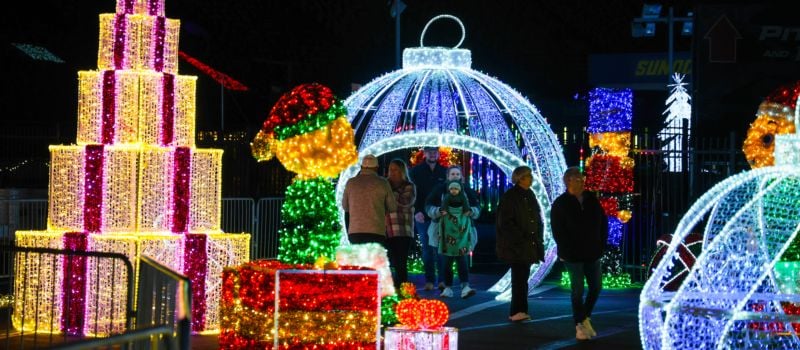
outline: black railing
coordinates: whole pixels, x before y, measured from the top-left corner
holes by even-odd
[[[91,333],[97,336],[121,333],[131,329],[134,320],[133,305],[134,279],[133,266],[125,255],[114,253],[77,251],[42,248],[20,247],[5,244],[0,249],[4,260],[1,264],[11,267],[11,272],[3,282],[0,292],[8,302],[0,310],[0,317],[5,334],[2,348],[36,349],[79,342],[88,337],[69,334]],[[87,298],[90,288],[96,291],[102,290],[99,282],[103,280],[100,266],[111,275],[122,281],[127,280],[126,296],[110,294],[104,297]],[[68,270],[64,266],[87,266],[84,275],[59,272]],[[76,290],[89,280],[96,281],[97,286],[87,286],[86,293]],[[76,305],[96,311],[88,316],[75,310]],[[75,287],[74,291],[68,291],[69,286]],[[99,312],[108,309],[108,314]]]
[[[139,283],[136,307],[136,330],[142,330],[149,329],[157,333],[151,334],[148,338],[135,342],[137,349],[160,348],[156,345],[151,347],[147,344],[158,344],[159,341],[165,345],[167,349],[175,349],[186,350],[190,349],[191,321],[191,284],[188,278],[164,266],[150,258],[143,256],[139,260]],[[159,333],[165,326],[169,333]]]
[[[188,350],[190,346],[191,288],[189,279],[145,256],[139,258],[138,288],[134,291],[135,279],[133,267],[126,256],[116,253],[93,252],[21,247],[6,244],[0,247],[3,265],[11,266],[8,277],[0,281],[0,322],[6,335],[0,344],[3,349],[33,349],[44,348],[67,349],[169,349]],[[92,285],[81,285],[87,293],[62,291],[67,286],[76,286],[71,273],[63,273],[65,266],[75,266],[75,262],[88,267],[82,282],[95,281]],[[76,314],[72,304],[91,303],[85,307],[97,311],[68,317],[63,316]],[[126,282],[125,295],[114,284]],[[93,289],[96,296],[106,295],[102,297],[87,298]],[[101,278],[100,265],[106,276],[113,279]],[[108,314],[96,314],[100,309],[107,310]]]

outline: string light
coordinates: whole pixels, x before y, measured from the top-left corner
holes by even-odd
[[[382,245],[375,243],[367,243],[366,244],[344,245],[336,247],[336,260],[339,265],[343,265],[366,267],[378,271],[380,280],[379,296],[383,297],[395,294],[395,290],[386,249]]]
[[[446,304],[439,300],[427,299],[403,299],[397,304],[396,309],[397,317],[401,327],[405,327],[413,329],[437,329],[442,327],[447,321],[449,317],[449,311]]]
[[[314,83],[299,85],[283,95],[274,105],[257,136],[251,144],[251,150],[258,161],[269,160],[273,155],[277,157],[287,170],[294,172],[305,178],[320,176],[335,178],[345,168],[355,163],[358,154],[355,150],[353,129],[345,118],[346,109],[334,95],[331,89],[321,84]]]
[[[193,285],[192,330],[196,332],[213,332],[219,329],[222,268],[243,263],[249,258],[250,234],[223,234],[220,229],[221,201],[221,150],[194,148],[196,77],[177,75],[179,21],[164,18],[164,0],[117,1],[117,14],[101,14],[98,71],[79,71],[79,90],[77,146],[51,146],[49,209],[47,231],[18,231],[14,237],[18,246],[122,253],[136,266],[139,256],[146,255],[174,270],[190,276]],[[15,294],[12,322],[17,329],[82,336],[106,336],[127,331],[127,316],[120,302],[128,297],[127,280],[138,280],[138,275],[129,276],[120,261],[109,261],[92,258],[60,258],[27,254],[15,271]]]
[[[691,233],[680,244],[677,250],[678,254],[673,257],[672,267],[670,270],[670,274],[662,288],[666,291],[676,291],[695,263],[702,250],[703,236],[696,233]],[[648,274],[650,274],[661,261],[669,248],[672,241],[672,235],[666,234],[658,238],[656,245],[657,247],[656,251],[648,265]]]
[[[180,21],[151,15],[144,13],[124,13],[118,12],[114,14],[100,14],[100,29],[98,53],[98,69],[110,71],[116,70],[149,71],[177,74],[178,68],[178,43],[180,27]]]
[[[590,133],[589,142],[592,155],[585,159],[586,190],[599,192],[598,198],[608,221],[608,246],[601,260],[603,271],[603,286],[607,288],[622,288],[629,287],[631,283],[630,275],[624,272],[622,266],[622,253],[619,247],[623,239],[624,225],[631,217],[630,193],[633,192],[633,159],[628,157],[630,150],[630,132],[632,125],[632,91],[628,89],[595,88],[589,92],[589,125],[587,129]],[[562,283],[565,281],[562,275]],[[567,276],[566,282],[570,282]],[[581,148],[581,159],[583,154]]]
[[[249,91],[248,87],[242,83],[225,74],[214,69],[197,59],[189,55],[182,51],[179,52],[179,57],[183,59],[219,83],[227,89],[235,91]]]
[[[359,138],[358,153],[380,155],[393,151],[427,146],[447,147],[482,156],[495,163],[507,175],[517,166],[529,165],[535,175],[533,188],[542,209],[543,220],[548,220],[550,202],[564,191],[562,175],[566,167],[561,147],[550,126],[537,108],[518,92],[495,78],[472,69],[471,52],[467,49],[418,47],[405,49],[403,55],[403,68],[376,78],[348,97],[344,102],[350,122]],[[352,166],[340,174],[336,192],[339,201],[346,181],[355,175],[358,169]],[[545,250],[555,250],[555,245],[550,233],[549,224],[545,223]],[[510,283],[498,283],[490,289],[500,292],[501,299]],[[549,272],[556,254],[547,254],[553,258],[536,267]],[[538,277],[529,282],[534,286],[542,282]],[[533,270],[532,275],[541,276]],[[457,19],[449,15],[444,18]]]
[[[642,291],[639,311],[641,341],[644,349],[673,348],[756,348],[760,347],[781,348],[796,348],[800,345],[796,336],[759,327],[751,327],[753,320],[769,321],[781,324],[784,329],[790,328],[789,319],[794,309],[786,306],[791,296],[782,293],[780,285],[797,283],[797,273],[785,279],[773,274],[780,257],[792,245],[798,234],[797,228],[800,215],[800,167],[796,164],[761,168],[730,177],[712,188],[695,202],[678,224],[669,247]],[[702,219],[704,236],[703,252],[676,292],[666,292],[664,286],[673,278],[671,273],[681,242],[697,227]],[[774,305],[780,304],[783,310],[762,307],[766,304]]]
[[[337,218],[338,211],[333,196],[333,186],[330,180],[322,178],[315,178],[307,180],[294,179],[285,192],[285,199],[281,209],[281,226],[279,230],[279,242],[278,258],[282,261],[289,263],[312,263],[319,257],[335,258],[335,249],[338,244],[340,227]]]
[[[354,267],[343,266],[336,270],[312,270],[309,265],[292,265],[277,261],[266,261],[262,260],[227,269],[223,273],[223,293],[220,300],[221,316],[220,348],[284,347],[288,348],[301,347],[350,348],[378,346],[380,301],[376,293],[378,289],[378,276],[376,272]]]
[[[593,88],[589,93],[589,125],[587,129],[588,133],[602,133],[609,132],[630,131],[632,126],[632,106],[633,94],[631,89]]]
[[[775,147],[775,138],[779,135],[794,134],[798,131],[795,125],[798,104],[797,100],[800,95],[800,80],[780,87],[771,92],[759,106],[756,120],[750,125],[743,146],[743,150],[751,168],[758,168],[775,164],[773,154]]]
[[[661,150],[664,152],[668,168],[670,172],[682,172],[682,154],[684,139],[691,137],[691,129],[688,129],[684,136],[683,125],[685,120],[691,127],[691,105],[689,101],[691,98],[685,87],[688,83],[683,83],[684,76],[676,72],[672,78],[674,83],[667,86],[672,88],[671,93],[666,102],[669,107],[661,114],[669,113],[665,121],[665,127],[658,133],[658,137],[663,143]]]
[[[442,327],[435,329],[421,329],[421,330],[402,327],[388,327],[385,332],[384,349],[390,350],[407,349],[443,349],[458,350],[458,329],[451,327]]]

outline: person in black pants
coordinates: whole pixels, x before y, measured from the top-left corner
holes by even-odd
[[[531,188],[533,180],[531,167],[521,166],[514,170],[511,178],[514,186],[503,194],[499,202],[496,219],[496,251],[499,259],[510,264],[511,270],[511,303],[509,320],[515,322],[524,321],[530,319],[528,311],[528,280],[531,264],[544,261],[544,254],[541,213],[540,208]]]
[[[422,248],[422,256],[425,280],[424,290],[434,290],[434,285],[437,281],[437,269],[440,259],[439,259],[436,247],[430,245],[430,241],[428,235],[428,230],[431,223],[431,218],[425,214],[425,201],[427,197],[436,186],[444,182],[446,177],[446,169],[438,163],[439,155],[439,151],[438,147],[423,147],[424,161],[413,167],[410,172],[410,181],[416,185],[416,197],[414,207],[415,212],[414,217],[415,223],[414,228]],[[439,271],[439,278],[442,279],[442,271]],[[442,280],[441,286],[443,289],[444,285]]]
[[[578,167],[571,167],[565,171],[563,178],[567,191],[556,198],[551,209],[551,225],[554,238],[556,242],[559,260],[563,262],[570,276],[571,292],[571,301],[574,321],[576,326],[576,339],[587,340],[597,335],[590,322],[590,316],[599,296],[602,286],[600,259],[604,252],[608,234],[608,220],[595,194],[584,190],[585,178]],[[588,292],[584,301],[584,278],[588,287]]]

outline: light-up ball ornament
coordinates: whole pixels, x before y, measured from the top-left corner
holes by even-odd
[[[777,306],[795,300],[795,295],[785,293],[781,288],[780,274],[773,273],[783,255],[797,238],[800,225],[800,153],[786,154],[794,164],[786,164],[776,151],[776,163],[782,165],[760,168],[734,175],[714,186],[692,205],[678,224],[661,261],[656,265],[642,290],[639,307],[639,327],[643,349],[800,349],[800,339],[794,334],[774,331],[770,328],[751,327],[754,321],[783,325],[786,330],[795,321],[787,310],[778,311]],[[702,252],[675,291],[667,290],[683,255],[680,243],[696,232],[703,232]],[[800,141],[797,135],[777,135],[778,149],[784,139],[797,145]]]
[[[272,109],[268,117],[251,145],[254,157],[260,161],[270,159],[273,154],[290,171],[297,173],[302,177],[313,177],[317,176],[336,177],[343,170],[357,161],[357,153],[354,141],[354,132],[347,119],[347,112],[342,102],[335,97],[331,89],[323,85],[313,83],[300,85],[282,96]]]
[[[446,304],[439,300],[425,299],[420,300],[412,299],[404,299],[399,302],[396,307],[396,312],[398,320],[403,326],[416,329],[436,329],[441,327],[445,324],[449,317],[449,311]]]
[[[796,133],[794,112],[796,108],[797,99],[800,94],[800,80],[791,84],[780,87],[772,92],[759,106],[756,120],[750,125],[743,147],[746,159],[753,169],[773,165],[774,161],[775,135],[790,134]]]

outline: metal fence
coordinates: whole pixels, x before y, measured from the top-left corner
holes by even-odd
[[[86,339],[71,335],[87,333],[101,336],[123,333],[133,325],[133,295],[134,291],[133,268],[129,260],[122,254],[112,253],[58,250],[54,249],[18,247],[5,245],[0,248],[4,253],[4,264],[9,270],[17,272],[2,281],[0,293],[4,294],[4,304],[0,309],[0,316],[5,335],[2,346],[6,349],[13,348],[47,348],[57,345],[66,345]],[[86,294],[69,291],[82,290],[88,280],[100,281],[108,277],[103,274],[110,271],[111,276],[128,277],[127,288],[123,287],[126,295],[114,295],[115,288],[109,293],[101,292],[96,288]],[[70,273],[56,273],[62,269],[84,268],[87,275],[81,276]],[[102,273],[99,266],[105,266]],[[87,298],[90,293],[96,297]],[[106,309],[108,314],[99,312]],[[64,292],[58,291],[59,286]]]
[[[224,232],[233,233],[251,233],[251,259],[268,258],[277,258],[278,252],[278,231],[280,223],[280,215],[283,198],[272,197],[270,198],[262,198],[257,201],[250,198],[225,198],[222,202],[222,219],[221,227]]]
[[[684,126],[684,130],[668,130],[660,135],[636,134],[632,136],[633,144],[631,156],[635,160],[634,179],[633,215],[624,229],[624,239],[622,243],[623,263],[636,280],[644,280],[646,276],[646,268],[656,249],[657,238],[665,234],[671,234],[684,214],[696,199],[716,184],[730,176],[749,169],[748,165],[741,150],[742,141],[732,132],[727,137],[683,139],[679,143],[673,142],[676,134],[688,132]],[[566,154],[578,154],[578,148],[588,149],[588,143],[584,140],[585,136],[577,135],[566,135],[564,146]]]

